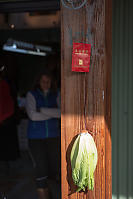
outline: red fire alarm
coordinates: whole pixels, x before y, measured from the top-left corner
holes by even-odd
[[[81,72],[89,72],[90,61],[91,49],[91,44],[77,43],[73,43],[72,61],[72,71]]]

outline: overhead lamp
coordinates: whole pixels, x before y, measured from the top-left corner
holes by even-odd
[[[21,53],[26,54],[36,55],[41,56],[45,56],[50,53],[52,52],[52,48],[47,46],[36,45],[29,43],[21,41],[14,40],[12,39],[8,39],[6,43],[3,46],[3,50],[8,51]]]

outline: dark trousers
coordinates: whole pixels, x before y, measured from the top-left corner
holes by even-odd
[[[30,151],[32,155],[35,162],[35,169],[34,167],[35,173],[34,171],[35,175],[36,183],[38,188],[43,188],[47,187],[47,179],[50,178],[55,178],[58,176],[60,176],[60,138],[57,137],[57,138],[36,139],[30,139],[29,142]]]
[[[19,147],[17,131],[17,127],[16,123],[14,119],[14,117],[11,117],[9,118],[3,122],[0,126],[0,161],[12,161],[18,159],[20,155],[19,151]]]

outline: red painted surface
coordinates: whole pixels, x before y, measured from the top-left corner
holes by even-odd
[[[90,61],[91,49],[91,44],[77,43],[73,43],[73,47],[72,60],[72,71],[81,72],[89,72]]]

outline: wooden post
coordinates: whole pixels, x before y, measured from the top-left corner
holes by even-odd
[[[61,124],[61,163],[62,173],[61,177],[62,185],[62,199],[111,199],[112,195],[111,184],[112,184],[111,173],[111,104],[111,53],[112,49],[111,46],[112,42],[111,39],[112,35],[111,28],[111,15],[112,11],[111,0],[88,0],[88,1],[83,8],[76,10],[69,10],[62,5],[61,10],[61,35],[62,39],[61,64],[61,84],[62,104],[61,111],[62,109]],[[95,174],[95,184],[94,191],[83,192],[79,193],[76,192],[76,187],[73,182],[71,175],[70,154],[73,142],[77,134],[83,129],[86,129],[92,133],[98,150],[98,162]],[[89,73],[71,72],[72,54],[72,46],[73,42],[86,43],[90,43],[92,52],[90,69]]]

